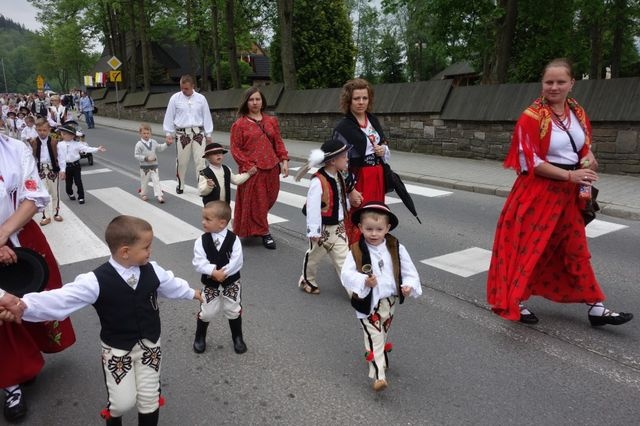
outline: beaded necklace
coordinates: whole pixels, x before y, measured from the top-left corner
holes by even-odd
[[[551,107],[552,115],[552,119],[555,124],[563,130],[566,131],[570,128],[571,124],[571,115],[569,106],[566,102],[565,105],[563,115],[564,118],[561,118]]]

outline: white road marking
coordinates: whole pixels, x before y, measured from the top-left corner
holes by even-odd
[[[112,172],[112,170],[108,168],[90,169],[86,169],[83,167],[82,171],[82,175],[88,175],[104,173]]]
[[[491,255],[491,251],[477,247],[473,247],[468,249],[428,259],[421,260],[420,262],[466,278],[473,275],[489,270]]]
[[[627,226],[604,221],[595,219],[586,226],[586,233],[587,237],[591,238],[595,238],[609,233],[617,231],[621,229],[627,228]]]
[[[119,188],[104,188],[87,191],[91,194],[121,214],[131,215],[144,218],[153,226],[154,236],[166,244],[171,244],[196,239],[202,234],[201,230],[179,219],[171,214],[148,202],[143,201],[137,196],[127,192]]]
[[[63,218],[63,222],[55,222],[52,217],[51,223],[41,228],[47,239],[56,259],[60,265],[64,265],[102,257],[111,255],[106,244],[87,227],[80,218],[61,201],[60,204],[60,213]],[[41,213],[37,213],[34,217],[35,223],[39,223],[41,219]]]
[[[172,180],[164,180],[160,182],[164,192],[169,193],[173,196],[177,197],[196,205],[203,207],[202,200],[199,194],[197,188],[185,185],[183,189],[184,190],[183,194],[176,194],[175,192],[176,182]],[[285,222],[289,220],[269,213],[267,219],[269,224],[273,224]],[[234,210],[235,202],[231,201],[232,216]],[[235,188],[234,184],[231,188]]]

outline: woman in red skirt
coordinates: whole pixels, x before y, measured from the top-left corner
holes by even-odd
[[[555,59],[546,66],[542,78],[542,96],[524,111],[515,127],[510,150],[504,163],[505,167],[515,169],[519,175],[505,203],[497,225],[487,285],[487,298],[494,312],[507,319],[530,324],[538,323],[538,318],[522,304],[531,296],[536,295],[559,303],[587,303],[589,323],[594,326],[609,324],[618,325],[630,321],[634,315],[627,313],[617,313],[605,308],[602,303],[605,298],[592,268],[581,210],[586,200],[579,196],[579,187],[583,185],[589,187],[598,177],[596,173],[597,163],[591,149],[591,126],[583,108],[573,99],[567,97],[575,81],[570,64],[567,59]]]
[[[240,174],[256,168],[258,172],[237,188],[233,224],[233,232],[240,237],[260,236],[264,245],[267,249],[276,249],[276,244],[270,233],[267,218],[269,211],[276,202],[280,186],[279,174],[288,177],[288,153],[281,136],[277,118],[264,113],[267,103],[259,88],[254,86],[246,90],[238,112],[239,117],[233,124],[230,133],[230,148],[232,156],[238,165]]]
[[[348,194],[353,213],[362,204],[372,201],[384,202],[385,198],[386,188],[382,163],[389,161],[390,153],[384,133],[377,117],[370,112],[373,106],[374,94],[373,88],[366,80],[357,78],[349,81],[343,86],[340,101],[340,106],[345,116],[336,126],[334,130],[334,138],[341,139],[346,143],[353,146],[349,153],[349,166],[350,178],[355,181],[355,187]],[[360,233],[358,227],[353,225],[349,219],[345,219],[345,226],[349,243],[359,241]]]
[[[20,141],[0,135],[0,245],[5,251],[18,246],[32,249],[44,257],[49,270],[49,278],[44,290],[49,290],[61,287],[61,277],[56,260],[40,228],[32,219],[36,211],[42,211],[49,201],[50,197],[39,178],[33,155],[28,147]],[[0,388],[4,389],[5,396],[4,415],[8,421],[14,421],[26,415],[26,406],[20,385],[36,377],[44,365],[43,352],[48,353],[59,352],[72,345],[76,340],[70,320],[39,323],[5,323],[0,326]],[[2,281],[2,273],[0,269],[0,284]]]

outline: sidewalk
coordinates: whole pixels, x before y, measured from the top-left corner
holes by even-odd
[[[442,187],[507,197],[515,178],[515,172],[504,169],[499,161],[477,160],[393,151],[390,165],[405,181],[413,181]],[[600,191],[598,200],[602,214],[633,220],[640,220],[640,178],[622,175],[601,174],[597,185]],[[319,143],[289,139],[284,139],[291,158],[305,162],[312,148],[319,148]],[[134,121],[99,116],[95,116],[95,125],[137,132],[139,123]],[[224,145],[229,146],[229,133],[214,131],[213,140]],[[160,141],[165,139],[161,124],[151,123],[153,134]]]

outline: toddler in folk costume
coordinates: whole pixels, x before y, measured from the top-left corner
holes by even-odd
[[[356,310],[356,315],[363,329],[366,359],[369,363],[369,377],[374,379],[373,388],[376,392],[384,389],[389,385],[385,374],[388,366],[388,353],[393,347],[387,340],[388,334],[397,304],[404,302],[404,298],[410,296],[416,298],[423,294],[418,273],[406,249],[395,237],[388,233],[398,225],[398,219],[383,202],[372,201],[365,204],[352,214],[352,223],[358,226],[362,234],[359,241],[352,244],[350,253],[346,257],[341,274],[342,284],[349,291],[353,292],[351,303]]]
[[[306,233],[309,240],[309,246],[304,256],[302,273],[297,286],[308,294],[319,294],[320,290],[316,279],[316,275],[319,264],[323,257],[328,254],[331,259],[339,275],[349,249],[344,220],[349,209],[348,192],[350,179],[345,179],[344,174],[348,169],[348,154],[350,146],[336,137],[323,143],[320,149],[315,149],[311,151],[307,165],[300,169],[295,178],[297,182],[312,167],[323,165],[313,176],[310,182],[306,202],[302,212],[307,216],[307,226]]]

